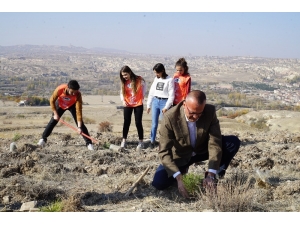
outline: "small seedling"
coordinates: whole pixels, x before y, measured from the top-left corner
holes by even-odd
[[[183,182],[185,186],[185,187],[189,194],[193,196],[194,195],[200,191],[200,185],[201,185],[204,178],[204,175],[198,175],[190,173],[188,174],[183,175]]]
[[[103,148],[108,149],[109,149],[110,145],[110,143],[106,142],[103,144]]]

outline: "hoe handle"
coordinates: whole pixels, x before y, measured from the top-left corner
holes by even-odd
[[[76,130],[78,129],[73,126],[65,122],[64,120],[60,119],[59,121],[65,125],[76,131],[78,131]],[[81,135],[82,135],[88,138],[96,143],[97,143],[99,142],[95,139],[87,135],[82,132]]]

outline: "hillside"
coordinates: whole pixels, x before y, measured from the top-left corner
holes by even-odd
[[[90,151],[85,147],[83,139],[67,126],[60,124],[55,128],[44,149],[36,145],[51,115],[50,107],[18,107],[13,103],[6,102],[0,109],[0,211],[19,211],[23,202],[37,201],[36,208],[47,206],[57,200],[63,199],[65,206],[64,211],[99,212],[190,212],[217,211],[284,212],[300,212],[300,162],[299,158],[300,148],[300,113],[287,111],[253,111],[234,119],[219,117],[222,133],[226,135],[233,134],[238,136],[242,143],[239,151],[232,162],[224,179],[219,180],[218,191],[218,197],[213,198],[205,193],[188,199],[182,199],[175,186],[163,191],[157,191],[150,185],[156,168],[159,164],[157,149],[150,150],[148,139],[150,135],[151,115],[144,112],[143,121],[146,143],[145,148],[142,152],[135,149],[138,139],[133,119],[130,127],[129,144],[125,150],[109,149],[115,145],[120,145],[123,119],[122,110],[116,107],[121,104],[118,96],[84,96],[83,115],[90,120],[95,122],[86,124],[92,137],[98,140],[94,151]],[[270,129],[260,130],[250,125],[251,121],[259,120],[263,116]],[[207,162],[190,167],[189,173],[203,174],[207,168]],[[99,122],[110,121],[113,127],[113,132],[100,132],[98,128]],[[124,196],[132,185],[149,166],[150,169],[129,196]],[[10,145],[14,140],[17,147],[14,151],[10,151]],[[67,111],[64,116],[65,120],[71,115]]]

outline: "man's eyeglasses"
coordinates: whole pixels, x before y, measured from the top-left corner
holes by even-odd
[[[185,102],[186,109],[187,109],[189,114],[192,115],[201,116],[203,112],[198,113],[192,112],[190,111]]]

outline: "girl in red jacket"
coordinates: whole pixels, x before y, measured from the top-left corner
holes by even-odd
[[[175,91],[175,96],[173,104],[173,106],[177,104],[186,98],[187,94],[191,91],[191,77],[188,71],[188,67],[185,58],[181,58],[176,62],[175,66],[176,72],[173,77],[174,81]]]

